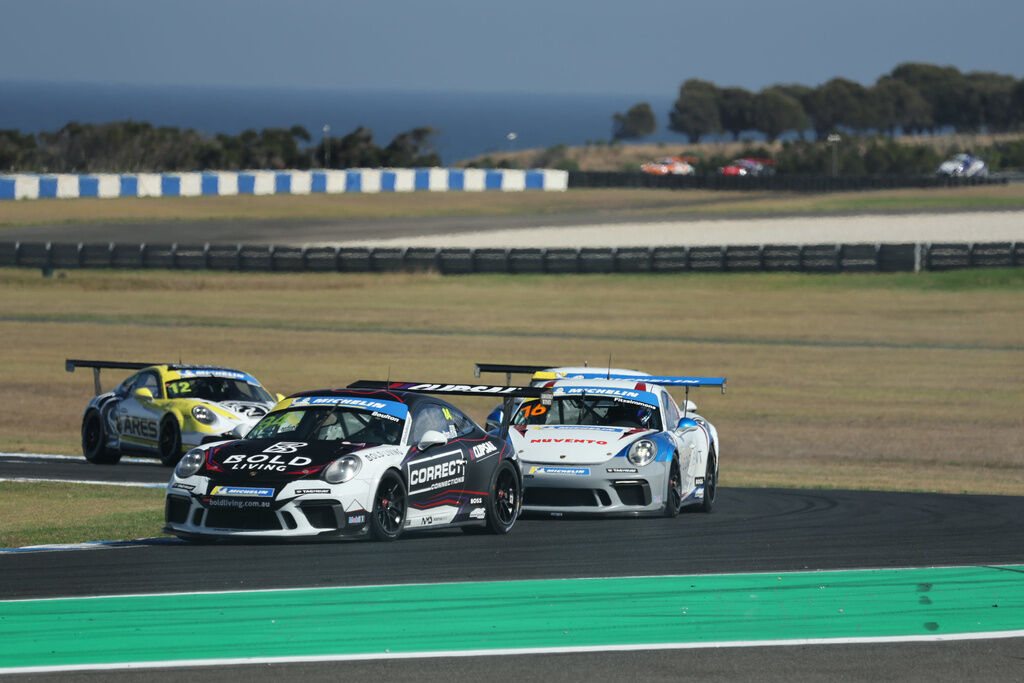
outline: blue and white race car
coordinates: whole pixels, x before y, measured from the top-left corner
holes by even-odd
[[[550,406],[532,398],[523,399],[512,418],[509,439],[520,462],[524,478],[523,513],[661,515],[675,517],[683,507],[695,506],[706,512],[712,511],[718,482],[720,451],[718,433],[714,425],[696,413],[696,404],[686,399],[681,409],[665,387],[689,387],[716,386],[725,391],[725,378],[699,377],[631,376],[592,372],[587,376],[549,381],[543,385],[553,392]]]

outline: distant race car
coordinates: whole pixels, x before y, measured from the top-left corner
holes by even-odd
[[[759,158],[740,158],[735,160],[730,164],[718,169],[719,175],[732,176],[763,176],[774,175],[775,171],[776,161],[771,159]]]
[[[250,374],[230,368],[184,364],[166,364],[68,359],[65,370],[72,372],[78,367],[93,368],[96,396],[87,404],[82,421],[82,449],[86,459],[97,464],[116,464],[125,453],[158,457],[164,465],[173,466],[188,449],[206,442],[240,437],[274,406],[277,400]],[[137,370],[111,392],[102,392],[99,379],[100,369]]]
[[[640,168],[641,172],[652,175],[693,175],[695,172],[694,164],[699,160],[695,157],[689,156],[669,156],[660,158],[655,161],[649,162],[642,164]]]
[[[936,170],[936,176],[957,177],[986,177],[988,174],[988,168],[986,163],[981,159],[970,154],[965,153],[963,154],[958,154],[952,158],[942,163]]]
[[[665,387],[719,386],[725,391],[725,378],[608,375],[600,373],[581,378],[554,380],[543,385],[554,393],[550,406],[529,397],[521,402],[512,420],[509,439],[519,457],[524,477],[523,511],[561,516],[567,514],[615,514],[676,516],[683,507],[696,506],[709,513],[715,501],[721,452],[716,427],[696,413],[696,405],[686,399],[681,410]]]
[[[426,393],[502,396],[509,403],[514,396],[539,397],[544,391],[535,388],[372,382],[358,382],[345,389],[304,392],[285,398],[242,439],[199,447],[189,451],[179,463],[166,490],[165,531],[190,540],[242,537],[289,538],[343,538],[369,535],[378,540],[394,540],[407,530],[481,526],[498,535],[510,532],[520,512],[522,480],[516,455],[504,437],[488,434],[454,405]]]

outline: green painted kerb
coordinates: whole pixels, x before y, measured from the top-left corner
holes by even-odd
[[[0,668],[178,660],[593,646],[695,642],[870,637],[1007,631],[1024,628],[1024,566],[1005,566],[632,578],[546,580],[246,592],[0,602]]]

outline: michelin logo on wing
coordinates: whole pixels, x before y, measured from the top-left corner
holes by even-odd
[[[357,398],[347,397],[324,397],[313,396],[309,397],[300,397],[293,399],[292,406],[344,406],[362,408],[373,410],[380,410],[385,408],[387,404],[383,402]]]

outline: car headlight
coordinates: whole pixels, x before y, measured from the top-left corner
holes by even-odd
[[[199,422],[208,425],[213,424],[217,419],[216,415],[208,407],[201,405],[196,405],[191,409],[192,416]]]
[[[648,439],[641,439],[634,443],[629,449],[627,456],[628,460],[633,464],[637,466],[645,466],[655,459],[658,450],[656,443]]]
[[[198,472],[203,468],[205,460],[205,451],[199,448],[195,448],[188,451],[179,461],[175,469],[175,475],[180,478],[187,478],[192,476]]]
[[[338,484],[346,482],[352,479],[359,473],[362,463],[359,457],[352,455],[346,455],[334,461],[324,470],[322,478],[329,483],[334,484]]]

